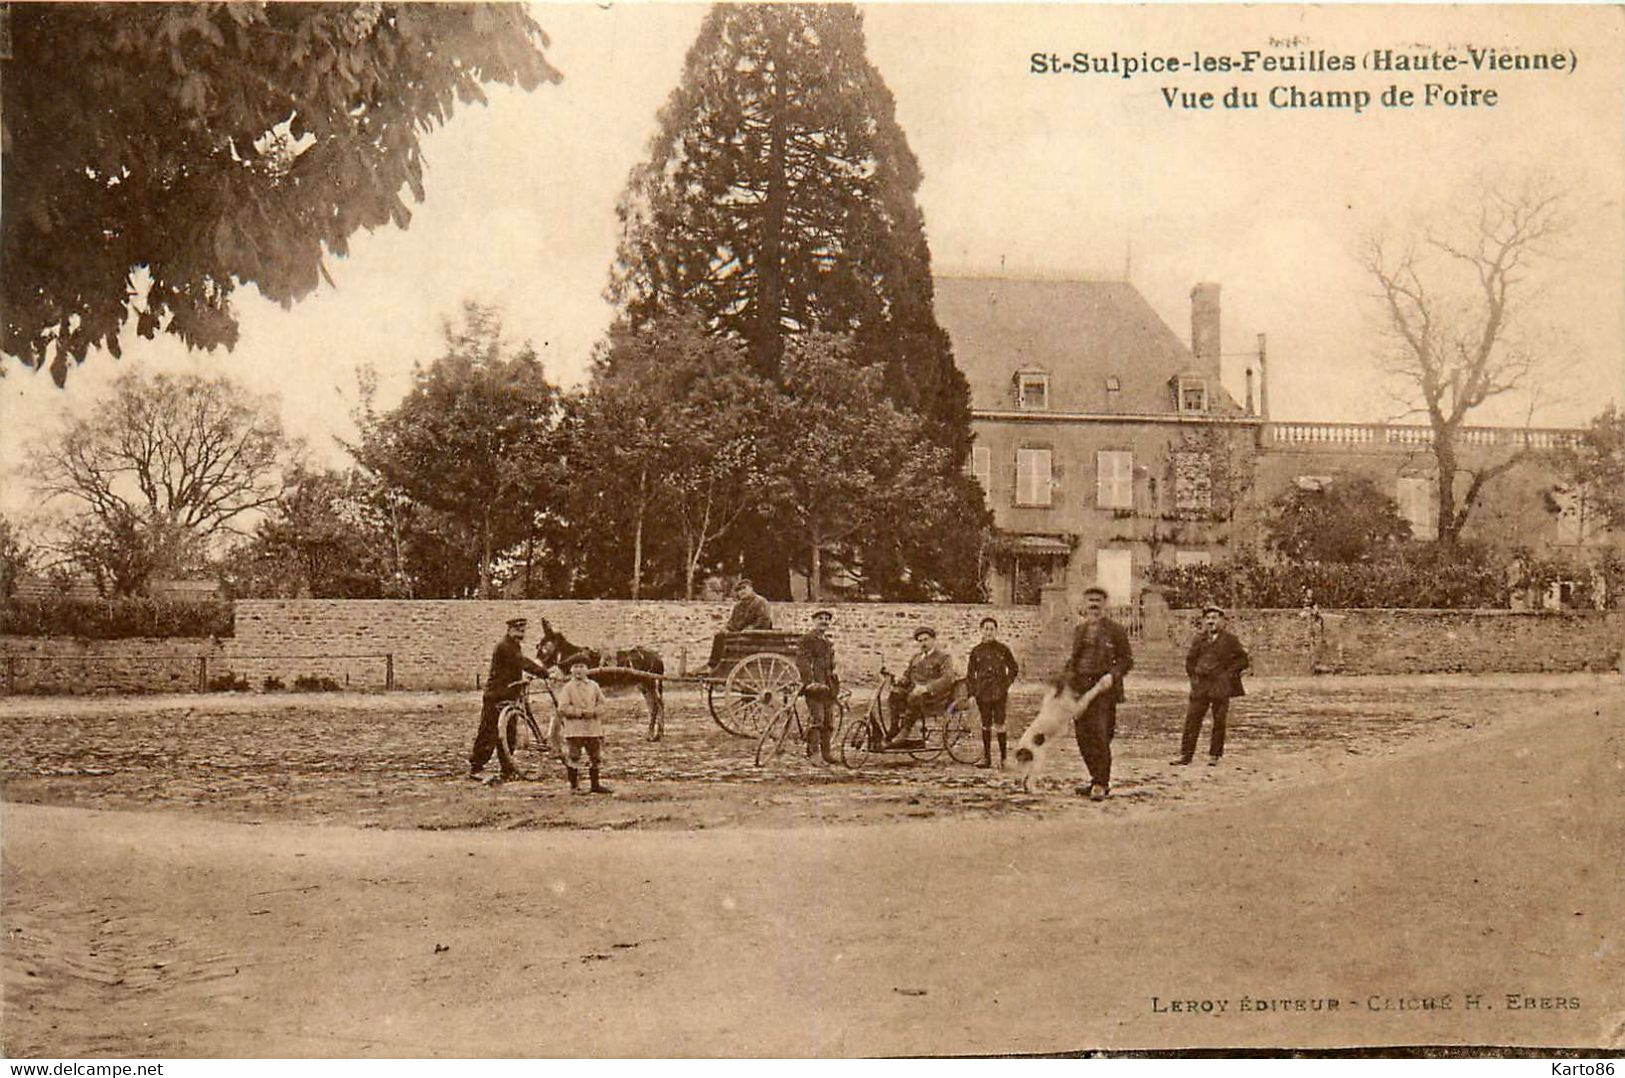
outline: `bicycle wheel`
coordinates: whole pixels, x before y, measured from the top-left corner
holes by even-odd
[[[876,734],[866,716],[848,724],[841,732],[840,753],[843,764],[853,770],[860,767],[868,760]]]
[[[944,717],[943,736],[944,747],[954,761],[964,764],[974,764],[981,760],[981,743],[979,737],[979,713],[972,698],[952,702]]]
[[[497,747],[499,761],[504,772],[520,770],[520,759],[529,759],[533,753],[538,765],[545,761],[547,753],[546,741],[533,717],[523,705],[515,702],[504,705],[499,713]]]
[[[779,755],[790,737],[792,727],[799,726],[793,706],[783,708],[766,723],[758,740],[755,758],[756,766],[764,766],[768,760]]]

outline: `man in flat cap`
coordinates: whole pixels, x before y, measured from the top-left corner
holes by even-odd
[[[927,711],[941,710],[951,700],[958,677],[951,656],[938,645],[936,629],[921,625],[912,634],[920,650],[910,661],[901,680],[891,695],[892,720],[894,728],[888,741],[888,746],[908,745],[923,740],[923,718]]]
[[[1078,789],[1095,801],[1103,801],[1109,793],[1112,761],[1111,742],[1115,734],[1117,704],[1124,699],[1123,681],[1133,664],[1128,635],[1119,624],[1105,616],[1107,593],[1103,587],[1093,583],[1084,590],[1082,619],[1075,630],[1072,652],[1061,675],[1075,692],[1084,694],[1103,677],[1110,675],[1109,689],[1098,695],[1074,721],[1074,730],[1079,750],[1090,776],[1090,786]]]
[[[499,714],[504,704],[519,697],[524,672],[546,677],[546,669],[523,654],[522,645],[528,622],[523,616],[507,620],[505,634],[492,653],[490,669],[484,688],[480,723],[470,757],[470,779],[477,779],[497,747]],[[507,779],[518,776],[505,758],[500,778]]]
[[[1193,760],[1205,714],[1211,707],[1212,721],[1208,764],[1215,767],[1223,754],[1229,703],[1232,698],[1244,695],[1242,673],[1250,667],[1250,658],[1240,642],[1227,628],[1225,610],[1215,605],[1204,607],[1201,627],[1187,652],[1186,667],[1190,682],[1190,691],[1179,757],[1170,762],[1174,765],[1189,765]]]
[[[812,615],[812,629],[801,638],[798,644],[796,660],[802,683],[802,694],[808,712],[806,755],[815,762],[834,763],[831,751],[833,708],[839,688],[835,667],[834,645],[828,636],[834,613],[821,608]]]

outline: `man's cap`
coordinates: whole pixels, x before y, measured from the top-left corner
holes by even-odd
[[[747,578],[740,578],[734,582],[734,590],[744,587],[753,587],[752,582]]]
[[[575,653],[568,657],[563,664],[565,669],[570,669],[579,664],[591,667],[591,663],[587,655],[583,653]]]
[[[524,617],[515,617],[507,620],[506,624],[508,628],[517,628],[522,629],[528,626],[528,620]]]
[[[1215,604],[1210,604],[1204,606],[1202,612],[1204,615],[1208,613],[1219,613],[1221,616],[1226,615],[1225,609]]]
[[[822,618],[828,620],[833,620],[834,615],[829,609],[819,609],[810,616],[815,620]]]
[[[1084,588],[1082,594],[1086,597],[1091,594],[1096,594],[1103,598],[1108,598],[1108,593],[1104,587],[1097,583],[1092,583]]]
[[[935,639],[937,635],[936,630],[929,626],[920,626],[913,631],[912,638],[917,641],[927,637]]]

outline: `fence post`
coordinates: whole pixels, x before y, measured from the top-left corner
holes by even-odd
[[[197,691],[201,693],[207,691],[208,681],[208,657],[202,654],[198,659]]]
[[[394,664],[393,653],[386,653],[386,668],[385,687],[386,691],[394,689],[395,685]]]
[[[8,694],[15,695],[16,691],[18,659],[16,656],[8,656],[6,663],[6,676],[7,690]]]

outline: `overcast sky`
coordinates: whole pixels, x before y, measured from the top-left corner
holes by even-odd
[[[878,5],[865,9],[869,54],[895,95],[899,120],[925,172],[920,195],[937,272],[1130,279],[1182,338],[1188,335],[1188,292],[1198,280],[1222,282],[1227,381],[1240,398],[1242,354],[1268,334],[1272,412],[1279,418],[1374,421],[1395,411],[1378,390],[1370,286],[1354,259],[1360,238],[1376,228],[1413,229],[1480,175],[1493,181],[1541,170],[1563,186],[1579,227],[1541,301],[1553,342],[1575,360],[1562,402],[1536,416],[1536,423],[1576,424],[1625,394],[1625,253],[1622,13],[1617,8],[1121,7]],[[515,336],[532,339],[556,381],[577,384],[612,312],[601,299],[616,241],[615,200],[653,132],[656,111],[676,83],[704,9],[698,6],[537,6],[565,82],[527,94],[495,89],[489,107],[464,108],[426,143],[428,197],[408,228],[358,236],[349,258],[328,261],[334,283],[285,312],[246,287],[236,295],[243,336],[235,352],[189,356],[173,341],[145,342],[128,333],[123,363],[229,372],[258,390],[281,394],[286,425],[332,463],[343,463],[332,439],[349,434],[357,364],[376,365],[386,406],[405,392],[413,362],[436,355],[440,322],[469,297],[502,305]],[[1124,78],[1031,75],[1030,53],[1235,54],[1246,48],[1293,57],[1316,49],[1359,57],[1375,46],[1417,51],[1471,45],[1576,54],[1574,73],[1171,75]],[[1272,86],[1379,91],[1391,81],[1421,91],[1426,82],[1497,89],[1495,108],[1177,110],[1164,105],[1163,87],[1221,92],[1232,84],[1267,96]],[[97,355],[71,374],[65,394],[9,361],[0,389],[0,452],[12,463],[27,435],[99,390],[119,364]],[[0,494],[0,510],[16,514],[28,498],[15,475]]]

